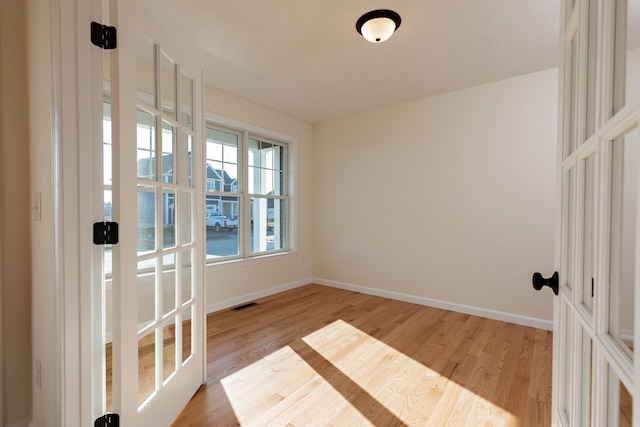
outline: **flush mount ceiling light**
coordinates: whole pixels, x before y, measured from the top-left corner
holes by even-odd
[[[368,12],[359,18],[356,24],[357,31],[368,41],[374,43],[380,43],[385,41],[390,38],[401,23],[401,17],[395,11],[381,9]]]

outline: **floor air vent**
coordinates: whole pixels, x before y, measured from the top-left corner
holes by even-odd
[[[249,303],[232,308],[232,310],[237,311],[243,310],[257,305],[259,304],[255,302],[251,302]]]

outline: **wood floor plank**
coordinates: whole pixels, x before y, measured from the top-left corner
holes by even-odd
[[[551,333],[498,321],[317,285],[308,285],[257,300],[258,305],[239,311],[227,310],[210,314],[207,322],[208,380],[174,422],[173,426],[347,426],[423,426],[428,425],[483,426],[550,425]]]

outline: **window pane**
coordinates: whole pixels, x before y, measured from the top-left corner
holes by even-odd
[[[215,208],[206,210],[206,251],[208,259],[223,257],[239,256],[239,237],[238,228],[240,211],[239,210],[239,197],[230,197],[222,196],[220,197],[211,197],[212,204],[207,206],[215,206]]]
[[[251,253],[257,253],[282,250],[286,248],[286,200],[267,198],[253,198],[251,204]]]
[[[242,133],[218,128],[210,124],[207,128],[206,161],[207,172],[206,187],[208,193],[206,197],[207,257],[208,261],[229,257],[249,256],[274,251],[284,251],[287,247],[287,228],[286,149],[287,145],[251,136],[243,143]],[[243,198],[246,193],[257,195],[252,198],[243,220],[242,214]],[[230,219],[233,226],[223,225],[222,218]],[[249,242],[249,248],[241,247],[244,241]],[[241,163],[246,157],[246,164]],[[241,197],[234,197],[238,192]],[[243,182],[245,175],[247,180]]]
[[[284,173],[280,171],[274,171],[273,178],[273,190],[272,194],[275,195],[285,195],[286,193],[284,186]]]
[[[239,135],[235,133],[222,131],[218,129],[208,128],[207,131],[207,191],[234,192],[238,192],[238,153]]]
[[[137,116],[137,134],[136,138],[137,144],[137,177],[144,178],[152,180],[156,180],[156,167],[155,160],[156,152],[155,143],[156,133],[155,116],[143,110],[138,109]]]
[[[260,166],[260,141],[253,139],[249,139],[249,145],[248,150],[249,154],[248,159],[248,166]]]
[[[286,193],[284,178],[285,150],[283,146],[253,139],[249,143],[248,191],[253,194],[270,195],[285,195]]]

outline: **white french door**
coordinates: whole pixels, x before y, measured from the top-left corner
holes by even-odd
[[[554,302],[554,343],[553,424],[560,426],[640,426],[640,354],[636,349],[640,339],[640,184],[640,14],[640,0],[568,0],[563,2],[561,15],[563,62],[561,66],[558,165],[559,191],[559,228],[557,262],[559,266],[559,295]]]
[[[119,223],[119,243],[105,248],[102,253],[103,273],[100,278],[102,291],[95,314],[99,341],[98,345],[103,362],[94,374],[94,413],[113,412],[119,414],[122,426],[169,426],[205,379],[203,295],[204,267],[202,174],[202,73],[181,56],[183,49],[151,20],[148,12],[135,0],[103,0],[102,18],[117,29],[117,49],[103,51],[103,91],[101,100],[103,107],[103,206],[105,220]]]

